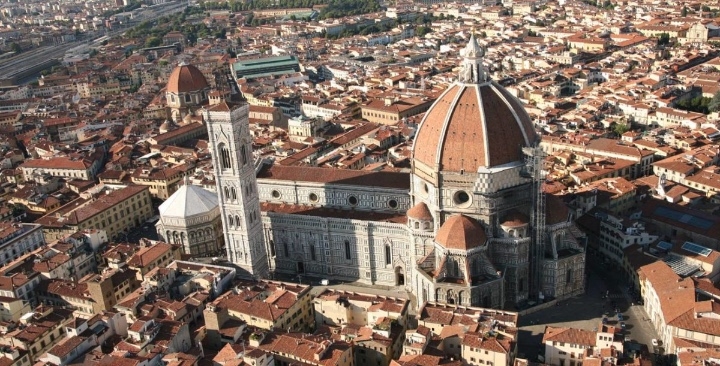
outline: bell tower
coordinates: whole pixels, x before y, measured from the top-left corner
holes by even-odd
[[[203,111],[204,119],[207,125],[217,188],[218,200],[220,204],[227,256],[229,261],[239,266],[242,270],[238,272],[238,276],[248,278],[266,278],[268,274],[268,258],[263,235],[255,168],[252,152],[252,139],[249,129],[249,106],[244,103],[239,104],[229,103],[224,101]]]

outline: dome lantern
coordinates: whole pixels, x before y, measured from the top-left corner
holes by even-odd
[[[488,79],[485,68],[483,63],[485,52],[484,48],[479,45],[473,32],[467,45],[461,52],[461,54],[464,58],[462,64],[462,68],[459,75],[459,81],[464,83],[475,84],[483,83],[488,81]]]

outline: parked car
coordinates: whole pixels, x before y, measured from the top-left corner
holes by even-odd
[[[327,279],[322,279],[320,282],[321,285],[325,286],[329,285],[329,280]]]
[[[651,340],[652,346],[656,347],[660,344],[659,343],[657,339],[653,339]]]
[[[625,322],[620,322],[620,327],[624,330],[626,329],[626,325]]]
[[[618,313],[617,316],[617,317],[619,321],[623,321],[624,319],[623,315],[622,313]]]

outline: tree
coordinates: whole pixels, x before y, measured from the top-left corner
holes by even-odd
[[[290,16],[290,20],[294,22],[297,20],[296,14],[295,16],[294,14]]]
[[[416,35],[419,37],[424,37],[426,34],[431,32],[431,29],[427,27],[423,26],[419,26],[416,30]]]
[[[708,104],[708,108],[710,112],[716,112],[720,111],[720,91],[719,91],[715,93],[713,97]]]
[[[686,17],[688,12],[687,7],[683,6],[682,10],[681,11],[681,17]]]
[[[613,132],[615,132],[618,136],[622,136],[625,132],[629,131],[630,128],[628,124],[620,123],[615,123],[613,127]]]
[[[669,44],[670,40],[670,37],[668,33],[663,33],[659,35],[658,41],[658,45],[665,45]]]
[[[22,52],[22,47],[17,44],[18,43],[12,42],[10,45],[10,50],[15,53],[19,53]]]
[[[144,46],[147,48],[160,46],[162,43],[162,39],[161,39],[158,37],[153,36],[146,39]]]

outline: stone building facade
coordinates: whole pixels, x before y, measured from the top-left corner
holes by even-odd
[[[205,111],[216,173],[228,258],[244,269],[246,277],[266,277],[270,272],[396,286],[414,293],[419,305],[429,301],[470,306],[505,307],[531,300],[568,297],[584,291],[584,245],[566,207],[549,197],[547,206],[536,203],[541,201],[531,193],[536,182],[527,173],[526,156],[522,148],[535,148],[539,141],[532,122],[519,101],[485,74],[483,63],[484,51],[473,37],[464,51],[463,67],[458,79],[428,110],[416,134],[411,171],[402,173],[337,170],[309,167],[291,167],[264,163],[251,157],[247,105],[220,104]],[[547,227],[538,222],[537,207],[547,208]],[[237,190],[237,199],[228,199],[224,189]]]
[[[155,225],[160,239],[166,242],[180,245],[184,254],[201,257],[206,256],[216,255],[224,248],[220,210],[215,193],[211,192],[200,187],[189,184],[189,180],[185,178],[185,184],[181,187],[159,207],[160,219]]]

